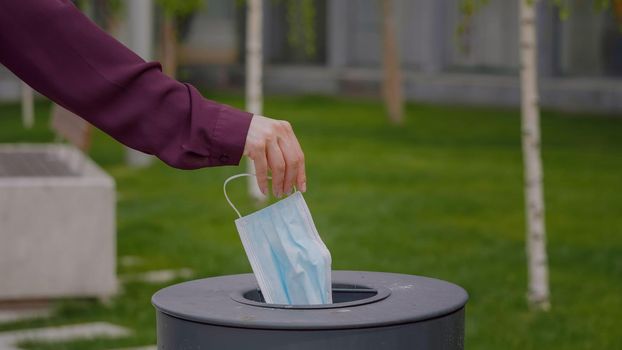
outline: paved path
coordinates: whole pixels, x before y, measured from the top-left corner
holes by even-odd
[[[125,337],[131,334],[128,329],[104,322],[87,323],[44,328],[28,329],[0,332],[0,350],[19,350],[18,344],[24,341],[49,342],[60,342],[101,337]],[[123,275],[118,278],[123,282],[166,283],[178,279],[188,279],[194,275],[194,271],[188,268],[179,268],[181,269],[159,270],[149,271],[142,273]],[[51,313],[50,308],[38,308],[29,309],[14,309],[0,310],[0,324],[45,317],[49,317]],[[123,262],[126,265],[140,265],[141,259],[137,257],[126,257]],[[120,349],[115,350],[157,350],[157,345]]]
[[[0,324],[7,323],[11,323],[26,320],[49,317],[51,313],[50,309],[46,307],[38,307],[40,308],[24,309],[0,309]]]
[[[53,327],[42,328],[12,331],[4,332],[0,332],[0,350],[19,350],[17,344],[24,341],[59,342],[78,339],[101,337],[107,337],[111,338],[128,336],[132,333],[125,328],[107,323],[103,322],[97,322],[95,323],[90,323]]]
[[[187,268],[179,268],[181,269],[158,270],[154,270],[136,274],[130,274],[119,276],[119,279],[123,282],[136,282],[155,283],[157,284],[162,283],[166,283],[178,279],[188,279],[194,276],[194,270]]]

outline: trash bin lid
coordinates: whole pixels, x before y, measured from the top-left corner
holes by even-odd
[[[342,307],[336,303],[327,308],[316,307],[274,306],[251,300],[244,302],[240,297],[257,293],[258,286],[253,274],[245,274],[214,277],[186,282],[167,287],[157,292],[151,300],[158,311],[180,319],[208,324],[234,327],[264,329],[342,329],[375,327],[423,321],[452,313],[464,307],[468,298],[466,291],[457,285],[437,279],[413,275],[378,272],[348,271],[332,271],[333,285],[352,286],[358,288],[375,290],[379,293],[372,293],[369,302],[364,299],[343,303]]]

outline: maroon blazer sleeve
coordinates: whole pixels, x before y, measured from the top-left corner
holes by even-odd
[[[127,146],[158,157],[171,166],[184,169],[239,164],[252,115],[203,98],[194,87],[165,76],[157,62],[146,62],[113,38],[101,30],[67,0],[0,0],[0,62],[37,91],[88,121]]]

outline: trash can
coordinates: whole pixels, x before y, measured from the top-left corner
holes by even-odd
[[[206,349],[294,349],[298,350],[399,349],[464,349],[464,313],[468,296],[465,290],[454,284],[436,279],[412,275],[379,272],[333,271],[333,304],[321,305],[277,305],[264,303],[253,274],[245,274],[215,277],[191,281],[171,286],[158,291],[151,300],[157,311],[157,332],[158,350]]]

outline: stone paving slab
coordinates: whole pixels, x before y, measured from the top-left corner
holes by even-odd
[[[51,316],[51,310],[48,308],[35,308],[33,309],[0,309],[0,324],[9,323],[40,318],[45,318]]]
[[[132,267],[142,265],[144,262],[144,258],[137,256],[130,255],[126,255],[119,258],[119,264],[124,267]]]
[[[88,323],[62,326],[21,330],[4,332],[0,332],[0,350],[19,350],[18,343],[26,341],[57,342],[100,337],[122,337],[130,335],[131,331],[126,328],[103,322],[96,322],[94,323]]]
[[[185,268],[180,269],[158,270],[148,271],[143,273],[133,274],[129,274],[120,276],[121,281],[126,282],[135,282],[158,283],[164,283],[172,281],[176,279],[182,278],[187,279],[193,277],[194,273],[193,269]]]

